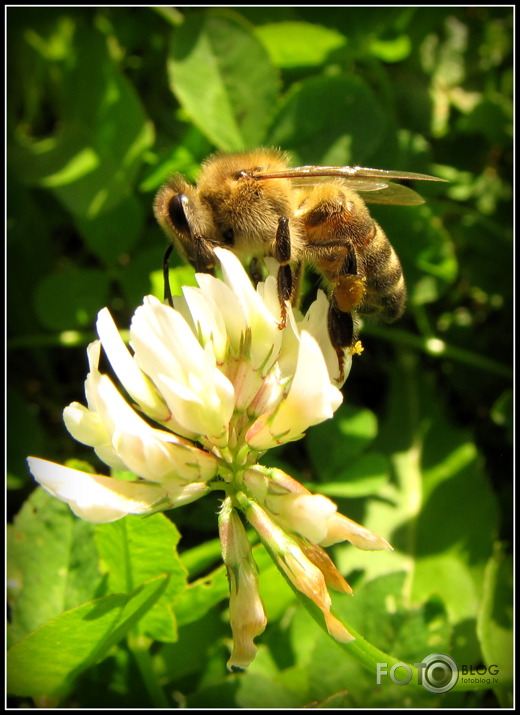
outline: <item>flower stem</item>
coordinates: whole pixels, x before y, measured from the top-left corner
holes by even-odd
[[[347,625],[348,630],[354,635],[356,640],[349,643],[338,643],[344,650],[352,655],[366,668],[376,674],[378,663],[385,663],[389,671],[395,664],[405,662],[400,659],[383,652],[367,641],[349,625]],[[457,691],[469,691],[489,689],[490,685],[486,682],[487,678],[482,678],[482,683],[467,682],[475,679],[469,678],[464,681],[459,678],[458,682],[454,685],[450,692]],[[408,684],[418,687],[422,687],[420,683],[419,670],[414,664],[406,663],[410,669],[412,677]]]

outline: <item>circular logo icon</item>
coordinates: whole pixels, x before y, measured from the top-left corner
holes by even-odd
[[[423,659],[422,678],[422,684],[424,688],[433,693],[443,693],[452,689],[457,682],[459,673],[457,664],[451,657],[444,654],[431,654]]]

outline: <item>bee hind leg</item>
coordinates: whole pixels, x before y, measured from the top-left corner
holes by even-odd
[[[357,328],[354,316],[351,312],[344,312],[338,308],[334,295],[333,295],[330,302],[328,314],[328,331],[331,342],[337,354],[340,374],[337,382],[344,382],[344,372],[345,350],[353,346],[357,339]]]
[[[278,327],[281,329],[285,328],[287,316],[286,301],[290,301],[293,295],[294,283],[292,270],[289,264],[291,259],[291,244],[288,217],[280,216],[275,239],[274,256],[279,264],[279,268],[277,278],[278,293],[281,309],[281,320]]]
[[[338,310],[343,312],[348,313],[357,308],[363,303],[366,295],[366,278],[358,272],[358,264],[355,249],[351,248],[348,251],[339,273],[333,280],[333,292],[334,300]]]
[[[357,327],[356,314],[366,297],[366,278],[358,273],[357,257],[355,251],[351,248],[348,252],[340,272],[334,279],[328,317],[328,331],[331,342],[336,351],[338,358],[340,373],[339,382],[344,380],[344,367],[345,349],[354,348],[357,340]]]

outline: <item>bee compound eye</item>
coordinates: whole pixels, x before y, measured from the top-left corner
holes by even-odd
[[[183,234],[190,234],[191,232],[189,223],[187,219],[185,209],[189,201],[188,197],[184,193],[180,193],[172,197],[168,204],[168,216],[174,228]]]

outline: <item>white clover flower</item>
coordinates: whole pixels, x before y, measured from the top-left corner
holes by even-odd
[[[280,330],[281,312],[275,277],[270,276],[255,289],[238,259],[230,251],[215,249],[224,279],[197,273],[198,287],[185,288],[171,308],[150,295],[136,311],[131,322],[129,348],[125,345],[107,309],[100,311],[97,324],[98,339],[88,347],[89,371],[85,382],[86,406],[75,401],[64,410],[65,425],[74,438],[91,447],[107,466],[135,473],[134,482],[83,472],[36,458],[28,458],[31,472],[44,489],[69,505],[75,514],[94,523],[110,522],[130,514],[149,514],[186,504],[214,490],[224,491],[225,499],[219,522],[223,557],[231,583],[230,618],[235,643],[229,667],[246,667],[256,655],[254,640],[265,628],[265,614],[258,593],[257,572],[239,514],[244,514],[290,582],[322,610],[329,633],[347,642],[352,637],[331,613],[327,586],[349,593],[350,589],[322,547],[345,539],[364,549],[391,548],[385,540],[338,513],[334,502],[323,496],[313,494],[280,470],[266,469],[257,463],[263,453],[272,447],[301,438],[308,428],[331,417],[342,401],[341,384],[350,370],[352,356],[346,351],[343,372],[326,330],[328,301],[322,292],[304,317],[297,315],[287,303],[285,327]],[[101,348],[108,357],[115,379],[99,371]]]
[[[258,589],[258,571],[252,556],[252,551],[243,525],[236,509],[232,507],[231,497],[227,497],[222,506],[219,516],[219,531],[223,560],[226,567],[230,586],[230,622],[233,634],[234,644],[233,651],[228,662],[228,668],[246,668],[256,656],[255,637],[263,632],[268,623]]]
[[[313,544],[328,546],[346,540],[363,550],[393,549],[385,539],[350,519],[338,513],[336,504],[322,494],[314,495],[300,483],[278,468],[268,468],[258,465],[247,470],[244,476],[244,483],[257,502],[269,510],[274,521],[286,531],[304,537]]]

